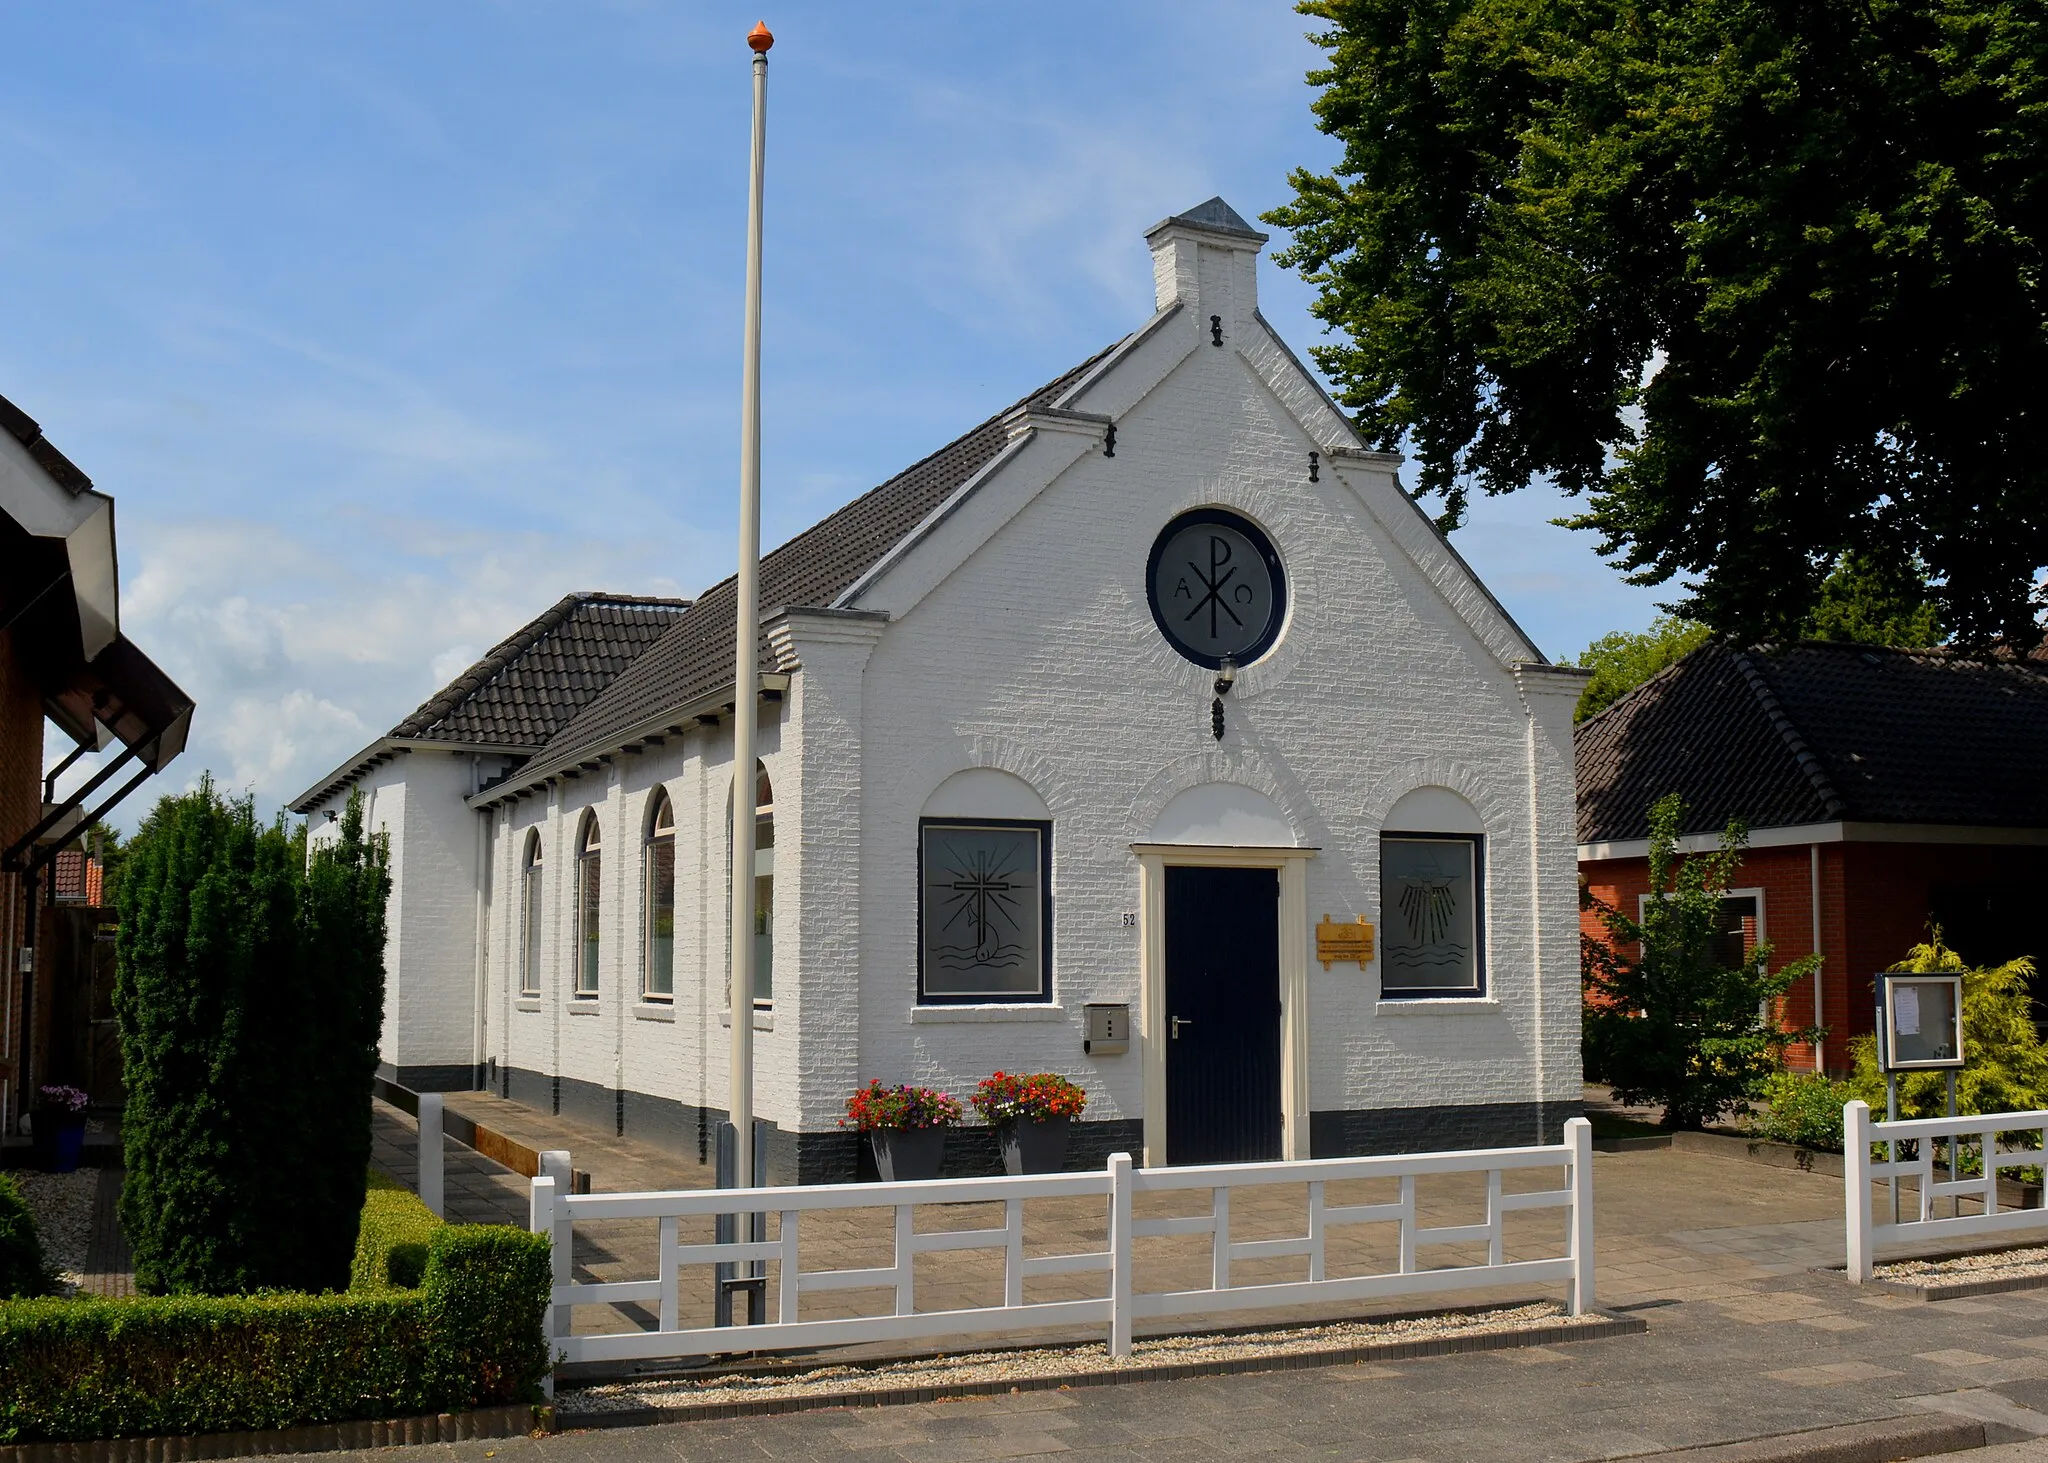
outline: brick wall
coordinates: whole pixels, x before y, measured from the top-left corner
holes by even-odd
[[[2021,846],[1854,842],[1819,844],[1820,949],[1823,954],[1821,1023],[1829,1028],[1823,1053],[1830,1072],[1847,1067],[1847,1039],[1873,1031],[1874,974],[1903,959],[1912,946],[1927,939],[1937,885],[1974,883],[2037,884],[2048,874],[2048,850]],[[1765,936],[1773,946],[1772,969],[1811,953],[1815,947],[1812,913],[1813,844],[1747,850],[1730,887],[1757,887],[1763,891]],[[1587,861],[1579,869],[1594,897],[1634,915],[1638,898],[1647,891],[1647,861],[1641,858]],[[1782,1012],[1789,1025],[1807,1025],[1815,1019],[1811,981],[1803,981],[1787,995]],[[1802,1046],[1794,1049],[1793,1066],[1810,1070],[1814,1054]],[[1605,933],[1595,917],[1582,914],[1581,929],[1597,939]]]

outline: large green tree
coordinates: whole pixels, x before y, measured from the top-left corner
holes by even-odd
[[[1874,552],[1916,560],[1933,578],[1943,624],[1967,644],[2033,636],[2032,582],[2048,558],[2048,468],[2039,385],[2048,375],[2043,248],[2048,226],[2048,10],[2037,0],[1310,0],[1330,64],[1311,74],[1319,125],[1344,145],[1332,172],[1296,171],[1293,201],[1266,216],[1294,234],[1280,258],[1320,287],[1316,311],[1339,337],[1316,356],[1369,438],[1410,447],[1446,527],[1460,522],[1470,489],[1504,493],[1546,476],[1589,502],[1579,519],[1637,583],[1692,582],[1681,613],[1744,641],[1791,638],[1844,554]]]
[[[125,1066],[123,1225],[144,1291],[226,1293],[268,1288],[318,1291],[346,1287],[366,1181],[376,1044],[381,1017],[388,860],[380,839],[365,837],[359,799],[353,800],[335,838],[308,852],[305,831],[257,822],[250,799],[225,799],[206,778],[194,792],[162,799],[135,836],[118,894],[120,915],[115,1009]]]

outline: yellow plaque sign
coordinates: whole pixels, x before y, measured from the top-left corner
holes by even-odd
[[[1316,927],[1318,957],[1326,971],[1336,963],[1351,962],[1358,964],[1362,970],[1374,957],[1374,927],[1361,917],[1351,922],[1333,922],[1326,913]]]

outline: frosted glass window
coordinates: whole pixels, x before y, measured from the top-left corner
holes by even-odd
[[[925,820],[920,828],[920,996],[927,1002],[1050,1000],[1048,875],[1050,824]]]
[[[1381,840],[1381,923],[1379,938],[1383,996],[1394,997],[1469,996],[1483,994],[1483,927],[1480,874],[1481,839],[1468,835],[1388,833]]]

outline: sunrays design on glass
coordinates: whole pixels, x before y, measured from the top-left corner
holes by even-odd
[[[1021,977],[1035,983],[1040,933],[1040,853],[1035,829],[931,829],[926,848],[927,975],[955,976],[974,971],[977,985],[992,978]]]
[[[1399,924],[1385,954],[1390,971],[1429,976],[1417,985],[1445,984],[1443,977],[1461,975],[1472,956],[1471,853],[1469,845],[1418,843],[1398,843],[1400,866],[1389,871],[1397,892],[1393,901]]]

